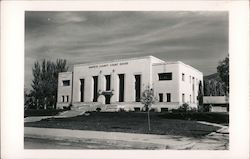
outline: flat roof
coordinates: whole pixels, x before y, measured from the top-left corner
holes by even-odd
[[[66,72],[59,72],[59,76],[61,74],[72,74],[72,72],[68,72],[70,71]]]
[[[167,61],[160,63],[155,63],[151,66],[165,65],[177,64],[181,64],[192,69],[193,69],[199,73],[203,75],[203,73],[197,69],[191,66],[180,61],[170,61],[166,62]]]
[[[133,60],[147,59],[151,58],[154,59],[164,61],[160,59],[151,55],[149,56],[145,56],[130,58],[126,58],[111,60],[105,61],[93,62],[81,64],[75,64],[74,67],[77,66],[75,67],[82,66],[90,65],[99,64],[108,63],[117,62]]]

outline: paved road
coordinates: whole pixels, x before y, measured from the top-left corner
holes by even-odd
[[[146,144],[138,142],[115,141],[107,141],[109,140],[103,141],[99,141],[95,139],[85,139],[80,141],[82,142],[77,142],[65,140],[57,140],[42,138],[35,138],[25,137],[24,142],[24,148],[27,149],[127,149],[125,150],[134,149],[148,149],[152,150],[157,149],[165,149],[162,145],[152,144]]]
[[[228,134],[215,133],[199,139],[187,137],[180,136],[166,135],[138,134],[129,133],[111,132],[94,131],[80,130],[59,129],[45,128],[39,128],[25,127],[25,148],[40,148],[44,149],[53,147],[58,148],[65,148],[72,147],[72,149],[78,148],[85,149],[176,149],[180,150],[187,149],[192,149],[215,150],[223,150],[228,149]]]

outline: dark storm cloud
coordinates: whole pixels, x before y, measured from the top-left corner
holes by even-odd
[[[29,87],[32,78],[31,73],[31,69],[34,62],[44,58],[52,60],[59,58],[63,58],[67,59],[70,65],[78,63],[82,63],[140,56],[151,55],[167,60],[173,61],[178,60],[191,65],[203,72],[205,75],[216,72],[216,68],[218,61],[224,58],[228,52],[228,17],[227,12],[142,12],[137,12],[26,12],[25,17],[25,70],[26,86]]]

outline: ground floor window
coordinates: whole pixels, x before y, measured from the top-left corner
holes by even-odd
[[[69,96],[67,94],[66,98],[66,102],[69,102]]]
[[[161,93],[159,93],[159,102],[163,102],[163,94]]]
[[[183,92],[182,97],[182,102],[185,103],[185,94]]]
[[[62,80],[63,86],[70,86],[70,80],[63,80],[63,82]]]
[[[171,94],[169,93],[167,93],[167,102],[171,102]]]

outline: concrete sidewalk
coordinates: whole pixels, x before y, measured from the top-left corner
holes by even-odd
[[[193,149],[216,150],[223,150],[228,148],[228,136],[221,137],[221,136],[214,137],[214,135],[210,136],[209,135],[201,139],[197,139],[189,137],[165,135],[141,134],[114,132],[93,131],[83,130],[77,130],[46,128],[41,128],[25,127],[24,136],[27,138],[35,138],[56,140],[76,142],[86,144],[86,141],[90,142],[94,142],[100,144],[112,144],[113,148],[111,149],[117,149],[116,146],[117,144],[117,148],[119,144],[128,144],[136,145],[134,148],[136,149],[143,145],[145,148],[145,145],[149,145],[149,147],[155,147],[152,149],[175,149],[179,150],[188,149]]]
[[[66,111],[62,112],[58,115],[52,116],[36,116],[28,117],[24,118],[24,122],[34,122],[39,121],[43,119],[54,118],[63,118],[74,117],[79,115],[83,115],[85,112],[86,111],[81,111],[69,110],[71,111]]]

